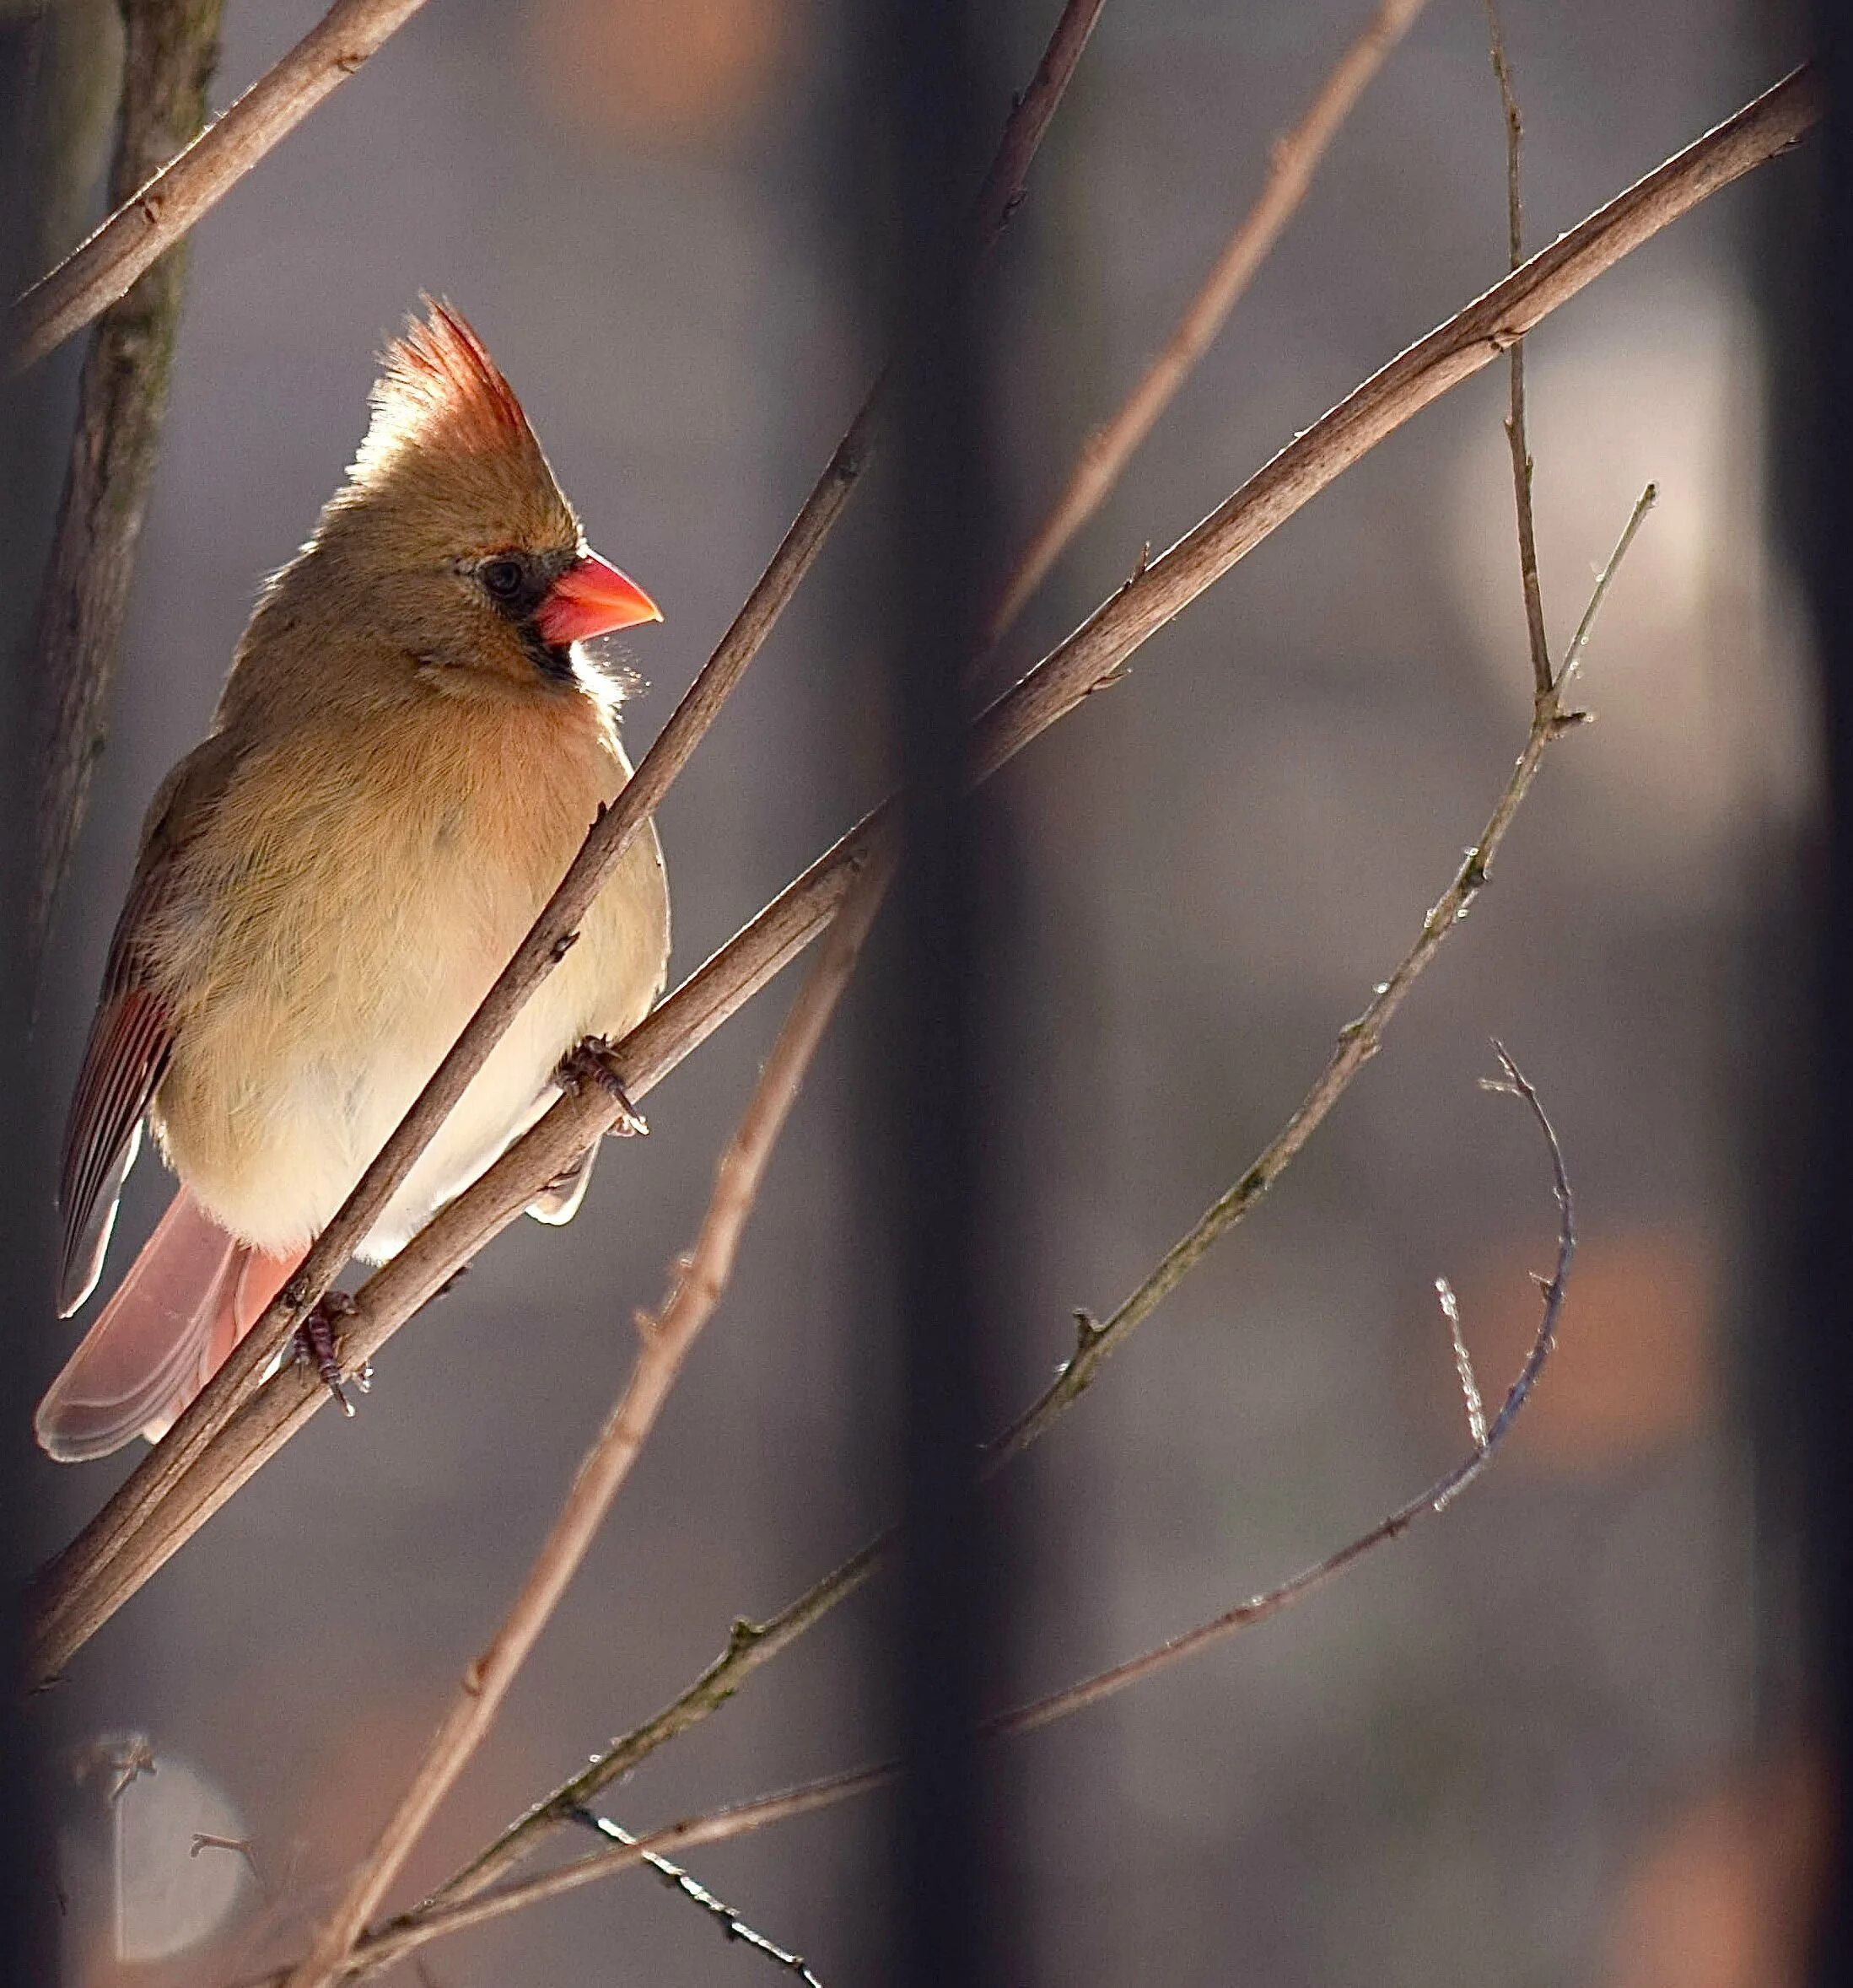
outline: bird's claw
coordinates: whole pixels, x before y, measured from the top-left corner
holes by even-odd
[[[648,1136],[649,1126],[605,1059],[610,1045],[599,1037],[588,1037],[562,1059],[556,1077],[562,1089],[575,1096],[589,1085],[596,1085],[616,1100],[619,1107],[618,1117],[609,1130],[619,1136]]]
[[[370,1362],[366,1362],[351,1377],[342,1376],[335,1321],[353,1316],[356,1309],[353,1301],[341,1291],[326,1293],[296,1330],[296,1358],[312,1366],[345,1416],[352,1419],[356,1412],[343,1387],[343,1377],[350,1377],[358,1393],[369,1393],[373,1375]]]

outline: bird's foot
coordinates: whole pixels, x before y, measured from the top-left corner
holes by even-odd
[[[555,1076],[562,1090],[576,1096],[589,1085],[596,1085],[617,1101],[619,1115],[609,1130],[619,1136],[646,1136],[649,1128],[605,1059],[611,1045],[601,1037],[591,1037],[583,1041],[563,1059]]]
[[[356,1412],[343,1387],[344,1379],[350,1378],[356,1390],[364,1394],[370,1390],[372,1371],[369,1361],[351,1377],[344,1377],[340,1362],[336,1320],[353,1316],[357,1309],[353,1300],[342,1292],[327,1292],[298,1328],[295,1338],[297,1360],[311,1365],[344,1414],[351,1419]]]

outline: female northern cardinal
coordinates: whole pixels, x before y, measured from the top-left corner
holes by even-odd
[[[36,1412],[38,1440],[55,1458],[84,1459],[165,1430],[279,1290],[447,1051],[630,770],[614,732],[615,693],[575,644],[661,616],[640,588],[591,552],[513,392],[466,322],[441,303],[388,348],[360,451],[303,550],[268,583],[241,640],[208,737],[164,781],[147,817],[135,878],[116,931],[70,1117],[62,1177],[61,1315],[76,1311],[95,1285],[144,1116],[181,1187],[164,1218]],[[584,1036],[621,1034],[643,1017],[665,984],[670,923],[660,849],[646,827],[582,923],[578,943],[525,1005],[359,1249],[381,1261],[490,1163],[552,1101],[562,1059]],[[529,1211],[562,1222],[577,1210],[591,1156]]]

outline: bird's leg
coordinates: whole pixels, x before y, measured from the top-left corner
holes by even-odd
[[[335,1321],[353,1315],[356,1310],[353,1300],[342,1292],[328,1291],[299,1326],[295,1337],[297,1359],[311,1364],[344,1414],[351,1419],[356,1412],[343,1387]],[[371,1363],[366,1363],[352,1377],[355,1387],[362,1394],[369,1392],[372,1377]]]
[[[588,1084],[595,1084],[616,1099],[619,1107],[619,1116],[610,1130],[622,1136],[648,1135],[648,1124],[630,1099],[622,1085],[604,1059],[611,1045],[601,1037],[588,1037],[563,1059],[555,1075],[561,1090],[577,1096]]]

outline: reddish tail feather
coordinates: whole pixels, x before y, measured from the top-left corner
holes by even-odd
[[[58,1461],[83,1461],[109,1454],[137,1434],[157,1441],[206,1383],[296,1269],[305,1252],[270,1257],[240,1243],[207,1216],[183,1188],[40,1404],[34,1420],[40,1447]]]

